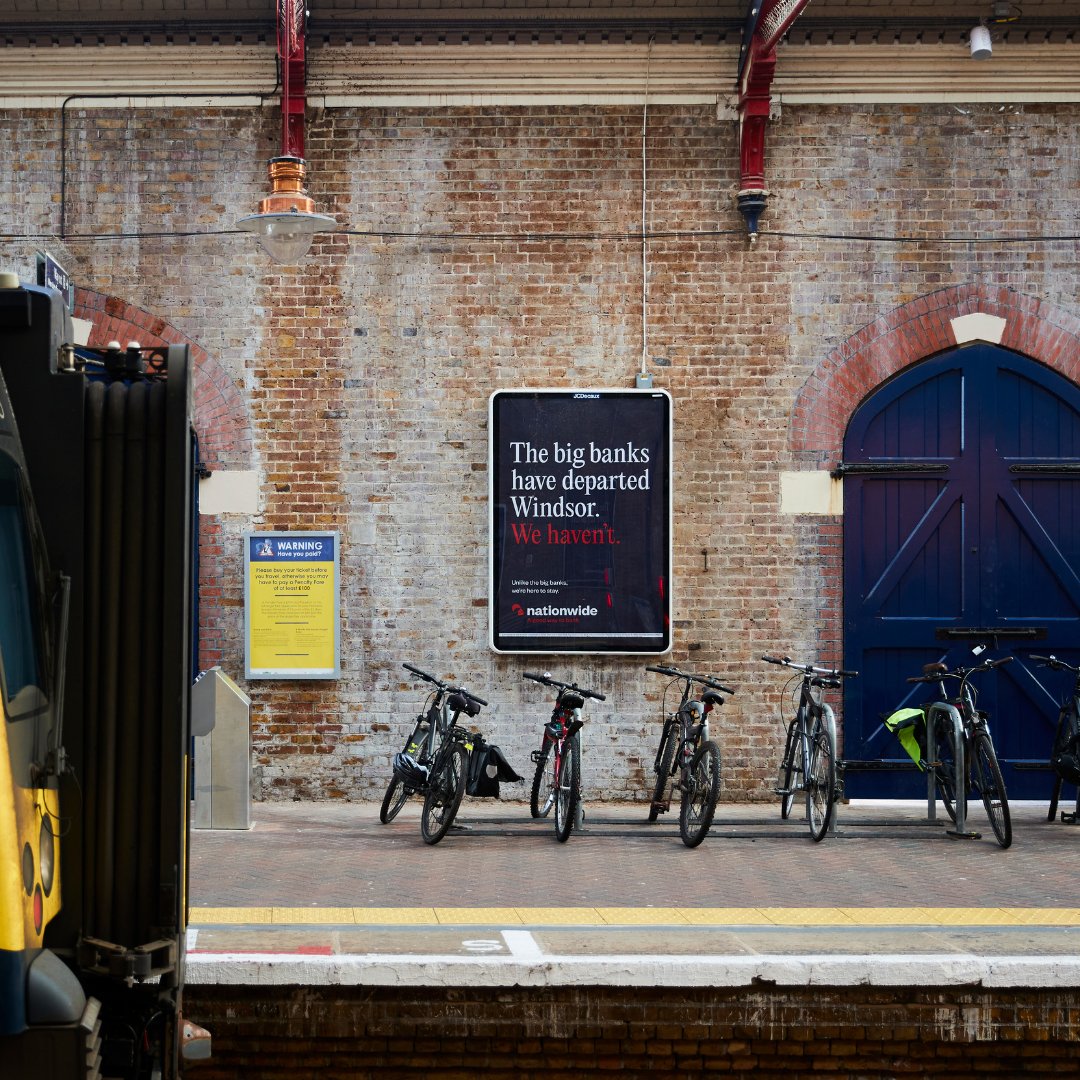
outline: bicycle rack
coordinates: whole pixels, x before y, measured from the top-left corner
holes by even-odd
[[[843,796],[842,768],[838,758],[836,725],[834,711],[828,703],[822,702],[822,721],[831,745],[836,779],[836,804]],[[829,835],[835,835],[838,815],[837,809],[834,804],[828,830]]]
[[[947,835],[957,838],[981,839],[981,833],[968,830],[966,826],[966,772],[967,764],[965,760],[962,719],[957,707],[939,702],[931,705],[927,710],[928,746],[937,746],[938,725],[951,720],[951,736],[954,749],[954,763],[955,771],[954,788],[955,828],[947,831]],[[928,816],[931,821],[936,820],[936,808],[937,794],[935,788],[933,771],[927,769],[928,798]]]
[[[956,774],[954,778],[954,791],[965,791],[965,776],[966,764],[963,749],[963,725],[959,712],[955,707],[939,701],[927,709],[928,745],[934,739],[940,725],[946,722],[949,736],[956,751],[954,755]],[[966,822],[966,799],[956,799],[955,806],[957,817],[952,830],[947,830],[947,834],[953,838],[980,839],[982,834],[968,830]],[[932,771],[927,769],[927,823],[934,825],[938,823],[936,807],[937,795]],[[842,776],[849,763],[838,759],[838,800],[842,800],[844,796]],[[826,726],[835,740],[835,721],[830,706],[824,705],[826,712],[823,718]],[[830,832],[834,832],[837,826],[839,813],[835,813]],[[913,769],[917,767],[912,761],[906,765]],[[886,822],[883,824],[899,824],[894,822]]]

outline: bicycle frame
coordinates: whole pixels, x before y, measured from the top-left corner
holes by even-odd
[[[523,677],[556,689],[556,699],[550,720],[545,724],[540,747],[530,755],[536,766],[531,797],[531,811],[534,817],[544,817],[555,806],[556,838],[565,842],[574,828],[580,828],[584,817],[580,791],[580,732],[583,726],[582,708],[586,697],[603,701],[605,695],[554,679],[550,675],[525,672]],[[549,775],[551,782],[541,806],[540,802],[541,788]],[[548,754],[553,758],[550,773],[546,770]],[[563,775],[569,760],[570,776]],[[558,803],[561,796],[567,800],[566,806]],[[568,811],[569,819],[563,820]]]
[[[426,843],[437,843],[450,827],[464,792],[469,754],[472,750],[469,731],[457,727],[457,718],[462,711],[474,717],[487,702],[464,689],[445,682],[405,662],[404,668],[435,687],[425,709],[417,719],[403,750],[394,756],[392,777],[386,790],[380,810],[380,820],[385,824],[393,820],[412,795],[423,795],[425,803],[421,816],[421,830]],[[449,764],[454,779],[448,790],[445,773],[450,757],[459,758],[462,753],[467,756],[456,765]],[[434,826],[428,819],[442,807],[446,808]],[[462,751],[455,749],[460,742]]]
[[[781,795],[781,816],[786,819],[793,803],[795,791],[806,792],[806,815],[812,839],[816,842],[835,829],[835,807],[842,795],[843,783],[839,772],[836,723],[834,711],[824,699],[825,688],[839,688],[844,677],[856,677],[858,673],[793,662],[790,658],[765,655],[760,658],[767,662],[792,669],[800,680],[799,699],[794,718],[790,724],[780,768],[780,780],[776,792]],[[825,744],[823,752],[814,752],[819,733],[823,733]],[[825,770],[823,777],[818,775],[819,756]],[[824,811],[818,798],[824,794]],[[791,742],[797,736],[797,749]]]
[[[654,765],[654,771],[659,772],[662,766],[661,758],[666,734],[675,724],[679,725],[678,741],[672,760],[672,766],[667,775],[671,778],[678,771],[683,782],[697,747],[710,738],[708,718],[713,706],[690,696],[695,677],[680,673],[680,677],[684,680],[680,704],[666,719],[660,745]],[[669,799],[664,802],[663,811],[667,810],[671,804]],[[666,674],[671,672],[657,668],[647,668],[647,670],[660,671]]]
[[[927,770],[929,819],[935,821],[937,794],[935,787],[940,763],[932,760],[937,757],[941,734],[947,734],[953,750],[954,777],[953,786],[954,829],[947,832],[952,836],[974,839],[981,835],[968,828],[966,819],[967,799],[974,760],[973,754],[979,736],[984,733],[992,749],[992,739],[986,718],[976,707],[975,692],[970,682],[971,676],[1011,662],[1014,657],[1009,656],[994,660],[985,661],[970,668],[959,667],[950,672],[942,663],[924,666],[923,675],[909,678],[908,682],[937,682],[941,699],[926,706],[927,736],[927,752],[933,751],[931,766]],[[955,697],[951,699],[945,681],[949,679],[958,679],[960,684]],[[1002,802],[1007,815],[1006,793],[1002,790]],[[1010,842],[998,840],[1005,846]]]
[[[1067,724],[1070,732],[1080,727],[1080,666],[1075,666],[1052,655],[1046,656],[1031,654],[1029,659],[1054,670],[1062,670],[1070,672],[1074,677],[1074,684],[1072,689],[1060,703],[1057,728],[1051,750],[1051,765],[1055,754],[1059,751],[1059,739]],[[1052,792],[1046,821],[1054,821],[1056,817],[1063,783],[1070,782],[1055,770]],[[1061,811],[1061,823],[1074,825],[1080,823],[1080,784],[1076,784],[1076,800],[1073,812]]]
[[[670,808],[669,781],[678,773],[679,779],[675,787],[681,792],[680,835],[687,847],[694,848],[701,843],[711,826],[720,791],[721,775],[721,757],[719,747],[710,737],[709,715],[715,706],[723,703],[722,693],[731,695],[735,692],[712,677],[690,674],[669,666],[649,666],[645,669],[682,682],[680,703],[675,711],[666,715],[654,765],[656,780],[649,812],[649,822]],[[699,698],[691,697],[694,683],[701,687]]]
[[[809,775],[810,761],[810,750],[815,724],[819,723],[826,733],[833,750],[835,760],[837,741],[835,715],[831,706],[823,700],[824,683],[808,674],[804,674],[801,685],[799,711],[802,718],[800,736],[803,764],[803,776]]]
[[[436,688],[432,693],[432,699],[425,711],[418,719],[412,735],[407,742],[404,752],[414,757],[421,766],[429,767],[437,750],[441,746],[452,727],[453,721],[447,704],[452,687],[427,677],[427,681],[433,682]],[[419,742],[415,740],[422,723],[426,723],[427,728]],[[407,783],[410,790],[422,793],[423,789]],[[415,673],[424,675],[416,669],[409,667]]]

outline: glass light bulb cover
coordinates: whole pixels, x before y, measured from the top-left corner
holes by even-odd
[[[276,263],[294,264],[303,259],[310,247],[314,234],[320,232],[331,231],[337,227],[337,220],[326,215],[296,212],[283,212],[251,215],[237,222],[237,228],[254,233],[264,249]]]

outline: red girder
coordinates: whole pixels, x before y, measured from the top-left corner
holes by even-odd
[[[765,137],[771,105],[771,87],[776,68],[776,46],[810,0],[750,0],[738,86],[739,94],[740,188],[738,194],[739,207],[746,220],[751,239],[756,238],[758,216],[764,210],[767,194],[765,183]]]
[[[278,11],[277,46],[281,72],[282,156],[304,158],[304,117],[306,106],[306,0],[279,0]]]

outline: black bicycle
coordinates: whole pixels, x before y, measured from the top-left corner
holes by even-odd
[[[926,706],[926,738],[930,759],[926,767],[932,771],[937,792],[953,822],[959,824],[957,816],[958,794],[963,800],[965,822],[968,796],[973,792],[980,797],[998,842],[1002,848],[1008,848],[1012,841],[1011,816],[1003,777],[990,733],[987,714],[976,707],[976,690],[971,681],[973,675],[991,670],[1013,661],[1012,655],[994,660],[987,660],[974,666],[949,669],[946,664],[939,662],[924,665],[922,675],[909,677],[908,683],[938,683],[942,699]],[[960,729],[958,738],[935,718],[952,708],[959,714]],[[946,680],[956,680],[959,684],[954,698],[949,695]],[[957,777],[964,777],[964,792],[957,792]]]
[[[1077,824],[1080,807],[1080,666],[1074,666],[1054,656],[1041,656],[1032,654],[1029,659],[1054,670],[1063,670],[1074,674],[1074,687],[1060,705],[1059,716],[1051,751],[1050,763],[1054,773],[1054,780],[1047,820],[1055,821],[1063,783],[1067,782],[1077,787],[1078,809],[1070,813],[1061,811],[1061,821],[1067,824]]]
[[[781,817],[785,820],[789,817],[797,792],[805,792],[807,821],[812,839],[818,843],[826,836],[832,823],[839,791],[836,767],[837,755],[835,717],[832,708],[824,699],[824,690],[841,687],[843,679],[858,676],[855,672],[796,663],[789,658],[763,655],[762,661],[792,669],[796,673],[788,686],[798,685],[798,703],[787,729],[786,743],[779,770],[776,792],[781,798]]]
[[[473,718],[488,703],[465,689],[445,682],[405,662],[403,667],[435,687],[426,709],[418,716],[413,732],[402,751],[394,756],[393,775],[382,802],[379,818],[385,823],[393,820],[413,794],[423,795],[424,803],[421,818],[421,834],[427,844],[437,844],[451,827],[465,792],[467,773],[470,732],[458,726],[457,720],[461,713]]]
[[[664,704],[665,720],[654,764],[656,779],[648,820],[652,822],[670,808],[669,780],[677,778],[673,788],[681,792],[680,834],[685,845],[692,848],[700,844],[711,826],[720,792],[721,762],[719,747],[710,739],[708,717],[713,708],[724,703],[721,694],[733,695],[735,691],[725,686],[713,677],[687,673],[670,666],[647,666],[646,670],[660,674],[682,683],[681,699],[678,708],[669,714]],[[701,687],[699,699],[691,697],[695,684]]]
[[[531,755],[536,767],[531,790],[530,809],[533,818],[545,817],[554,806],[555,835],[562,843],[568,839],[576,820],[580,803],[580,781],[581,759],[580,730],[584,723],[581,714],[585,698],[604,701],[603,694],[553,679],[550,675],[525,672],[523,677],[556,689],[556,699],[551,718],[544,727],[541,744]],[[548,764],[550,758],[553,762],[549,771]]]

